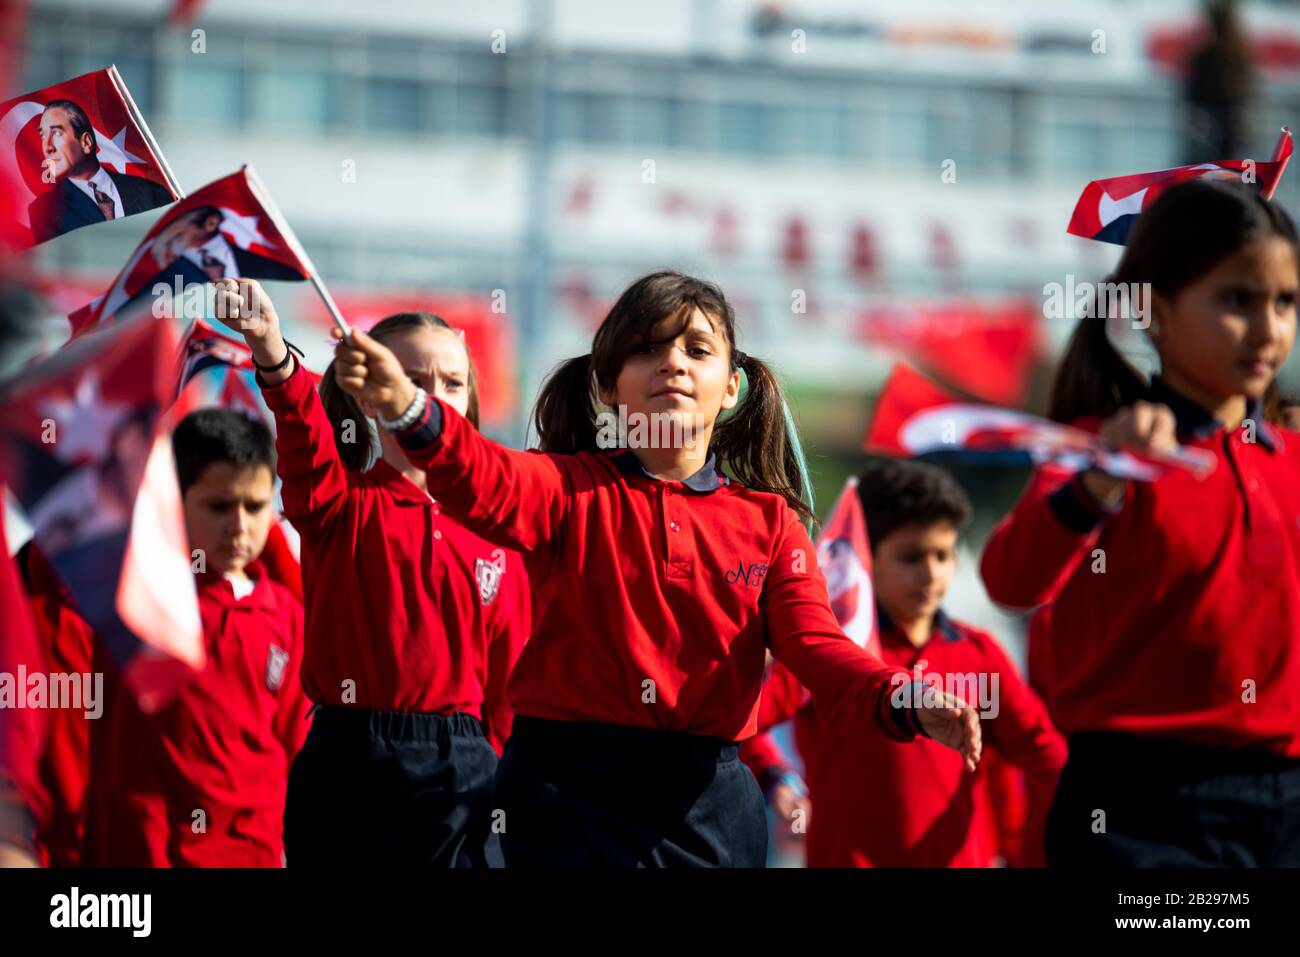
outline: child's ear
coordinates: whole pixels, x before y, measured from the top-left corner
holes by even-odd
[[[1146,317],[1148,324],[1146,331],[1153,344],[1158,347],[1169,328],[1168,320],[1171,310],[1170,302],[1159,293],[1152,291]]]
[[[721,405],[721,409],[726,410],[733,408],[737,404],[739,397],[741,381],[741,372],[735,369],[731,374],[725,389]]]

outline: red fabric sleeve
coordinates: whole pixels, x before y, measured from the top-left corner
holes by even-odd
[[[988,594],[993,601],[1010,609],[1029,610],[1052,601],[1093,547],[1105,520],[1116,511],[1103,509],[1082,484],[1078,476],[1054,465],[1037,469],[1014,509],[996,526],[985,546],[981,561],[981,572]]]
[[[786,509],[786,527],[768,567],[761,604],[766,620],[769,647],[774,657],[788,668],[796,681],[808,689],[818,713],[832,728],[848,734],[869,735],[883,734],[900,741],[912,741],[918,733],[909,708],[894,708],[890,699],[897,682],[909,679],[907,673],[888,666],[859,647],[843,633],[831,609],[824,578],[817,564],[815,548],[792,509]]]
[[[762,732],[740,742],[739,757],[761,783],[766,772],[779,774],[792,770],[791,762],[770,733]]]
[[[425,420],[398,436],[409,461],[426,472],[429,494],[444,504],[465,526],[491,543],[528,552],[554,539],[565,519],[574,491],[566,457],[534,451],[513,451],[481,435],[467,419],[440,399],[431,398]]]
[[[276,421],[277,472],[282,480],[281,495],[285,515],[300,533],[327,525],[342,507],[348,488],[346,469],[338,455],[332,428],[311,377],[295,358],[295,370],[286,380],[274,386],[262,385],[262,394]],[[369,442],[368,424],[363,420],[356,423],[356,441]]]

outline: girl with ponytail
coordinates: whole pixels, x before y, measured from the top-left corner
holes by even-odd
[[[1280,428],[1275,379],[1295,340],[1300,247],[1294,223],[1282,208],[1241,183],[1201,178],[1171,187],[1140,215],[1112,281],[1140,290],[1141,320],[1160,360],[1160,372],[1148,382],[1124,361],[1107,336],[1107,319],[1138,319],[1138,315],[1085,318],[1075,331],[1056,374],[1049,415],[1094,431],[1115,447],[1164,453],[1181,444],[1210,450],[1217,466],[1203,478],[1175,469],[1150,482],[1132,482],[1094,470],[1073,476],[1059,467],[1039,468],[1013,512],[994,531],[983,554],[982,573],[991,598],[1011,608],[1036,609],[1033,654],[1054,677],[1048,697],[1054,723],[1069,736],[1069,754],[1048,824],[1047,853],[1052,866],[1300,865],[1300,664],[1300,440]],[[1105,828],[1096,829],[1098,808],[1106,814]]]
[[[956,698],[927,696],[846,638],[836,623],[802,518],[809,518],[808,483],[778,382],[765,364],[738,351],[733,311],[717,286],[668,270],[640,278],[623,293],[597,331],[590,354],[562,363],[541,390],[533,418],[542,447],[522,454],[483,439],[449,403],[417,394],[387,347],[358,332],[338,346],[336,380],[343,390],[374,406],[386,421],[407,417],[394,434],[410,461],[425,471],[429,489],[470,528],[491,542],[523,551],[534,589],[536,626],[512,676],[508,693],[517,715],[497,776],[494,804],[501,813],[507,866],[763,866],[767,832],[761,793],[752,775],[737,759],[738,741],[753,735],[767,648],[809,688],[826,721],[845,732],[911,740],[921,732],[962,751],[973,770],[980,751],[976,713]],[[648,421],[652,438],[671,431],[673,441],[644,440]],[[621,423],[612,443],[610,417]]]
[[[444,866],[501,866],[500,843],[492,828],[491,790],[499,753],[513,720],[504,696],[506,678],[529,631],[529,594],[519,556],[484,540],[457,522],[429,492],[423,470],[411,466],[388,429],[374,430],[375,405],[338,387],[335,359],[321,382],[320,395],[283,342],[274,308],[256,281],[224,280],[217,284],[217,316],[240,317],[228,323],[251,345],[264,397],[276,418],[278,460],[285,514],[301,535],[306,637],[301,682],[317,706],[308,739],[291,767],[285,811],[285,846],[289,865],[386,864]],[[406,385],[438,398],[476,429],[478,421],[477,380],[463,338],[434,314],[412,311],[387,317],[374,326],[367,341],[384,343]]]

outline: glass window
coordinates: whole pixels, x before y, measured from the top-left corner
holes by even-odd
[[[590,108],[590,94],[578,91],[566,91],[556,94],[549,104],[549,120],[553,134],[558,140],[579,141],[586,138]]]
[[[764,109],[761,105],[752,103],[730,102],[721,105],[719,111],[719,145],[722,151],[741,154],[758,154],[766,151],[764,123]]]
[[[1099,177],[1119,175],[1118,171],[1109,170],[1106,160],[1106,137],[1098,124],[1076,119],[1062,121],[1054,118],[1048,123],[1047,132],[1048,141],[1047,164],[1049,169],[1090,172]]]
[[[898,163],[918,164],[926,160],[930,121],[920,102],[908,99],[899,100],[891,98],[887,102],[884,117],[884,152],[887,159]]]
[[[420,86],[415,80],[373,77],[367,81],[365,102],[363,109],[363,124],[366,129],[380,131],[414,133],[420,128]]]
[[[326,71],[302,63],[274,61],[260,77],[255,104],[255,114],[260,121],[268,125],[296,130],[324,130],[336,113],[333,105],[331,77]]]
[[[633,96],[628,99],[629,121],[627,125],[627,136],[629,141],[638,144],[661,146],[672,145],[676,140],[674,132],[676,105],[674,100],[668,97]]]
[[[181,58],[177,72],[173,114],[179,119],[196,124],[215,123],[229,127],[241,127],[245,115],[244,104],[244,72],[240,61],[220,59],[216,54],[210,52],[203,54],[186,54]]]
[[[498,85],[460,84],[454,88],[455,104],[455,128],[458,132],[491,136],[501,134],[504,124],[504,90]]]
[[[800,109],[804,122],[803,151],[811,155],[824,156],[844,156],[848,151],[847,122],[847,113],[842,103],[825,102],[815,105],[807,105]]]

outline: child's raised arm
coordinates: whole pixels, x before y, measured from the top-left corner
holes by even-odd
[[[281,334],[278,319],[269,297],[255,280],[222,279],[216,283],[216,317],[245,338],[260,369],[257,374],[264,398],[276,419],[277,471],[283,482],[281,492],[285,514],[302,533],[304,526],[321,526],[327,523],[341,507],[347,488],[346,470],[337,452],[333,430],[310,375],[291,354]],[[358,422],[358,436],[366,436],[365,423]]]
[[[458,412],[438,398],[427,396],[408,379],[392,351],[355,328],[350,338],[339,345],[336,355],[336,381],[343,390],[374,405],[382,420],[398,422],[407,414],[414,420],[397,431],[398,441],[411,463],[426,471],[428,492],[444,504],[465,526],[492,543],[528,552],[554,539],[564,520],[573,494],[578,470],[567,467],[566,456],[511,450],[484,437]]]

